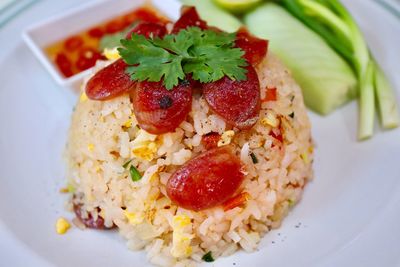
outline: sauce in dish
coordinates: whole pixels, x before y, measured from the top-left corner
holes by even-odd
[[[52,44],[45,48],[45,51],[47,55],[56,66],[63,76],[67,78],[72,76],[94,66],[97,60],[101,59],[105,59],[100,48],[100,42],[103,37],[113,35],[128,29],[134,24],[140,22],[164,23],[168,22],[168,19],[160,14],[156,9],[149,5],[147,5],[134,10],[99,24]]]

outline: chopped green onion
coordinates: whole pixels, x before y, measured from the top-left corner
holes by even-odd
[[[138,170],[137,170],[132,164],[130,168],[129,172],[130,170],[130,175],[133,182],[139,181],[142,177],[142,176]]]
[[[250,155],[252,159],[252,162],[255,164],[259,163],[258,162],[258,160],[256,156],[252,151],[250,154]]]
[[[207,253],[203,255],[202,260],[206,262],[213,262],[214,260],[214,258],[212,256],[212,252],[211,251],[207,252]]]
[[[396,96],[389,82],[382,71],[379,66],[375,66],[376,71],[375,74],[375,90],[378,109],[379,110],[380,120],[382,127],[386,129],[390,129],[395,128],[399,126],[400,121],[396,99]]]
[[[122,167],[125,169],[128,167],[132,160],[132,159],[128,161],[123,164]]]

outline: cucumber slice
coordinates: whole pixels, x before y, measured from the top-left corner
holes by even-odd
[[[276,53],[281,59],[291,70],[294,77],[302,88],[306,105],[311,109],[321,114],[328,114],[338,107],[355,98],[357,94],[357,80],[353,71],[347,63],[318,35],[308,28],[280,6],[273,3],[268,3],[259,7],[245,16],[244,21],[252,33],[266,39],[270,40],[269,46],[272,52]]]
[[[237,18],[222,9],[214,4],[212,0],[181,0],[182,3],[186,5],[195,6],[201,17],[203,19],[211,26],[217,27],[224,31],[231,32],[235,31],[242,26],[242,22]]]

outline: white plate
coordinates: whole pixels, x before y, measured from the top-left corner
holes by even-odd
[[[71,218],[73,214],[63,211],[63,197],[57,191],[64,184],[62,154],[75,95],[57,86],[21,40],[21,32],[26,26],[52,14],[77,5],[85,0],[51,1],[37,2],[0,29],[0,195],[0,266],[143,266],[146,261],[144,252],[131,252],[125,246],[124,240],[116,233],[92,231],[83,232],[75,228],[63,236],[56,235],[54,228],[55,220],[61,215]],[[251,254],[241,252],[232,257],[219,259],[214,266],[267,266],[400,266],[400,130],[376,134],[372,140],[361,143],[356,142],[357,106],[353,103],[325,118],[310,114],[313,124],[313,133],[317,144],[315,168],[315,180],[307,186],[303,200],[288,216],[281,228],[270,233],[263,239],[258,252]],[[400,90],[400,20],[373,1],[357,0],[347,0],[346,3],[359,21],[374,53],[396,87]]]

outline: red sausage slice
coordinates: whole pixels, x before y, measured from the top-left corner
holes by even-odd
[[[241,162],[230,146],[225,146],[206,151],[189,161],[174,173],[167,182],[167,194],[171,200],[181,207],[188,209],[197,211],[214,207],[223,203],[234,195],[240,186],[244,178],[241,168]]]
[[[213,111],[219,115],[228,123],[240,129],[249,129],[256,123],[259,115],[260,107],[260,87],[257,74],[253,67],[250,65],[246,67],[247,71],[247,80],[243,81],[234,81],[226,77],[223,78],[215,82],[203,84],[203,94],[206,100]]]
[[[172,33],[176,33],[183,29],[185,29],[188,27],[194,26],[198,27],[202,29],[207,29],[207,23],[204,21],[200,19],[200,17],[197,12],[195,7],[190,7],[184,6],[182,9],[181,13],[181,17],[176,21],[173,28]]]
[[[96,73],[89,81],[86,86],[86,93],[89,98],[93,100],[107,100],[128,92],[135,88],[137,83],[131,80],[129,75],[125,71],[127,64],[121,59],[120,59]],[[147,37],[152,36],[158,36],[163,37],[166,33],[166,29],[164,25],[153,23],[141,23],[134,28],[126,37],[130,37],[133,32],[144,35]]]
[[[237,33],[236,38],[235,45],[245,51],[244,57],[251,65],[255,66],[263,60],[267,53],[268,47],[268,41],[266,40],[260,39],[250,34],[245,28],[241,28]]]
[[[102,69],[93,76],[88,82],[86,86],[86,94],[89,99],[96,100],[106,100],[111,99],[124,93],[128,92],[134,88],[137,83],[131,80],[129,75],[124,71],[127,65],[121,58],[113,63]]]
[[[192,83],[186,80],[171,90],[167,90],[161,82],[150,82],[146,81],[138,83],[137,89],[131,93],[135,115],[141,128],[152,134],[160,134],[174,131],[185,118],[191,109],[192,97]]]
[[[167,33],[166,27],[164,25],[156,23],[146,22],[142,22],[135,27],[126,35],[126,39],[130,39],[132,34],[132,33],[136,33],[140,35],[144,35],[147,38],[152,38],[156,36],[157,36],[161,38]]]
[[[106,227],[104,224],[104,220],[102,217],[98,216],[96,221],[90,213],[89,212],[87,216],[85,219],[82,213],[82,205],[78,204],[73,204],[73,209],[76,216],[86,227],[93,229],[105,230],[106,229],[111,229],[115,227],[115,225],[114,225],[111,227]],[[101,209],[97,208],[98,211],[101,211],[99,210]]]

